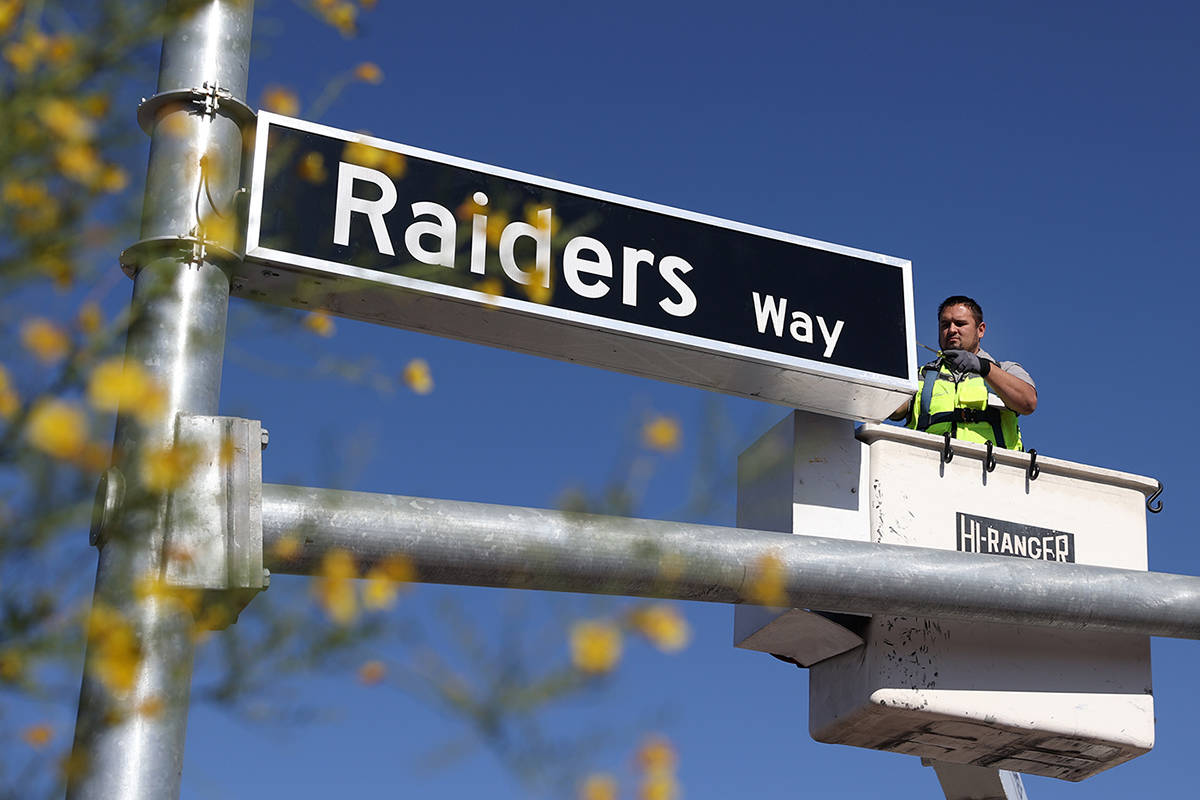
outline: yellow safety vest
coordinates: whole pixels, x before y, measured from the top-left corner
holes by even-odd
[[[988,407],[988,387],[981,375],[969,374],[956,381],[953,373],[936,363],[923,367],[916,394],[912,402],[907,427],[939,435],[949,433],[953,438],[980,443],[990,442],[999,447],[1017,450],[1023,449],[1017,414],[1007,408]],[[998,363],[992,368],[1000,369]]]

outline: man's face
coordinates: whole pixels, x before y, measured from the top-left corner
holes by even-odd
[[[974,353],[978,351],[980,342],[985,332],[985,323],[976,323],[973,313],[966,305],[959,304],[944,308],[939,318],[939,342],[941,349],[959,349]]]

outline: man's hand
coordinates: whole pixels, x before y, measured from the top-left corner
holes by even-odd
[[[947,349],[942,352],[942,356],[946,364],[955,371],[961,373],[969,372],[983,375],[990,370],[991,362],[987,362],[987,368],[980,361],[987,361],[974,353],[959,349]]]
[[[944,361],[950,368],[960,373],[970,372],[982,375],[989,387],[1010,410],[1022,415],[1032,414],[1037,406],[1037,393],[1035,388],[1024,381],[1009,374],[987,359],[981,359],[977,354],[959,349],[949,349],[942,352]]]

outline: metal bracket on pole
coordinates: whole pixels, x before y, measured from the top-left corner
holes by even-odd
[[[923,758],[922,765],[933,767],[943,790],[946,800],[1027,800],[1027,796],[1020,775],[1010,771],[964,764],[958,764]]]
[[[229,417],[179,414],[176,421],[172,451],[188,469],[185,479],[169,493],[166,510],[161,579],[168,588],[195,593],[197,624],[210,629],[223,629],[233,622],[256,594],[269,586],[269,572],[263,567],[262,488],[262,454],[267,434],[258,421]],[[119,468],[111,467],[102,477],[97,491],[90,542],[101,549],[109,538],[119,535],[125,500],[125,479]]]
[[[231,267],[241,262],[243,256],[219,244],[196,236],[163,236],[140,240],[121,252],[119,262],[122,269],[129,278],[136,277],[137,273],[144,265],[161,258],[173,256],[190,263],[208,261],[219,265]]]
[[[201,87],[185,88],[159,92],[148,98],[143,98],[138,108],[137,119],[140,126],[147,134],[151,134],[155,123],[159,116],[159,110],[168,105],[190,106],[194,105],[199,107],[199,113],[211,117],[221,114],[228,117],[245,129],[249,129],[256,118],[254,111],[230,92],[206,80]]]
[[[168,586],[197,591],[201,599],[197,622],[210,629],[223,629],[232,623],[255,595],[269,586],[269,575],[263,565],[263,539],[261,511],[263,430],[259,421],[229,417],[179,414],[176,422],[175,450],[195,463],[184,483],[172,491],[168,504],[164,546],[163,579]]]

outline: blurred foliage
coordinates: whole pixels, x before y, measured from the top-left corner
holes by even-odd
[[[117,698],[128,691],[143,654],[139,634],[119,611],[90,599],[95,557],[85,538],[97,477],[114,458],[109,443],[116,413],[146,423],[162,413],[166,394],[150,375],[119,355],[133,311],[114,301],[126,283],[115,265],[116,251],[136,239],[140,200],[137,175],[147,140],[132,122],[131,102],[152,85],[163,32],[202,0],[72,2],[68,0],[0,0],[0,498],[0,799],[60,796],[64,779],[87,763],[69,750],[85,642],[98,680]],[[601,732],[573,739],[543,732],[540,712],[572,694],[601,691],[633,639],[673,654],[688,645],[689,626],[674,605],[636,602],[590,605],[585,620],[571,612],[531,628],[522,609],[495,636],[481,636],[462,609],[448,600],[434,624],[393,612],[409,581],[419,577],[402,555],[362,571],[347,552],[327,555],[304,603],[292,584],[258,596],[239,624],[213,635],[201,619],[194,632],[199,646],[193,697],[269,723],[319,719],[322,711],[287,689],[289,676],[343,670],[363,685],[405,691],[462,720],[473,744],[486,746],[523,779],[597,800],[617,796],[615,777],[586,773]],[[655,461],[679,450],[685,436],[676,417],[654,413],[632,434],[628,457],[615,466],[610,485],[592,493],[573,489],[562,501],[568,509],[627,514],[636,510]],[[412,358],[399,373],[318,356],[313,371],[384,392],[402,385],[418,395],[433,391],[436,366]],[[678,794],[670,745],[656,737],[639,750],[639,797],[668,799]],[[186,478],[197,454],[175,448],[142,453],[140,481],[149,491],[168,492]],[[377,85],[385,78],[379,67],[367,61],[332,76],[304,111],[316,118],[351,81]],[[347,38],[374,3],[316,0],[299,4]],[[705,514],[714,481],[729,477],[712,466],[727,455],[727,444],[716,440],[703,446],[690,516]],[[336,334],[335,322],[326,315],[263,310],[261,324],[291,326],[314,343]],[[133,588],[138,597],[170,600],[203,617],[195,598],[152,577]],[[268,87],[260,105],[285,113],[300,114],[303,101],[287,86]],[[438,764],[470,750],[452,743],[428,758]],[[150,699],[124,713],[151,716],[162,712],[162,704]],[[547,764],[559,771],[547,784]],[[405,654],[385,661],[378,652]]]

